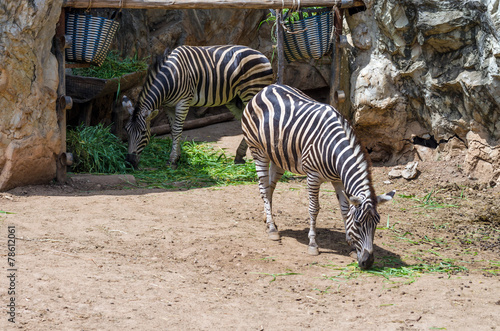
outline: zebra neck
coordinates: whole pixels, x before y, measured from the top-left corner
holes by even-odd
[[[179,87],[178,77],[180,77],[178,67],[171,61],[169,60],[165,62],[154,71],[149,73],[147,80],[139,97],[139,109],[150,109],[152,110],[157,109],[161,106],[160,105],[175,97],[175,94]]]
[[[374,191],[371,180],[371,175],[365,153],[357,140],[351,127],[344,118],[340,117],[340,125],[344,128],[345,136],[345,140],[349,143],[343,149],[339,148],[336,149],[336,153],[335,167],[345,188],[345,192],[349,195],[354,195],[359,197],[374,198]]]

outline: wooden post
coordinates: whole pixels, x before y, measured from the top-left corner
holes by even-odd
[[[339,96],[340,80],[340,71],[341,61],[340,40],[340,36],[342,33],[343,9],[337,7],[337,6],[333,8],[334,12],[333,18],[334,20],[333,26],[334,30],[334,39],[335,37],[334,48],[332,54],[332,61],[330,83],[329,103],[335,108],[338,109],[339,103],[338,94]]]
[[[79,118],[79,124],[82,125],[86,126],[90,126],[91,123],[92,109],[93,108],[92,101],[89,101],[82,104],[81,107]]]
[[[61,162],[61,155],[66,152],[66,113],[65,108],[61,101],[65,94],[65,56],[64,52],[65,38],[64,39],[65,31],[65,11],[64,7],[61,11],[60,18],[56,26],[55,47],[55,53],[58,63],[58,72],[59,82],[57,91],[58,101],[56,105],[56,109],[59,128],[61,139],[61,146],[60,153],[57,158],[56,178],[59,183],[64,183],[66,180],[66,165]]]
[[[72,99],[66,95],[65,66],[65,49],[67,46],[67,41],[65,35],[65,9],[62,8],[59,20],[56,26],[56,33],[54,43],[55,55],[58,62],[58,74],[59,80],[57,94],[56,110],[61,140],[61,149],[56,161],[56,179],[58,183],[66,183],[66,166],[73,156],[66,153],[66,110],[72,108]]]
[[[278,61],[277,68],[277,78],[276,82],[279,84],[284,84],[285,67],[284,48],[284,37],[283,18],[283,14],[281,9],[276,9],[276,22],[277,26],[276,30],[277,44],[276,48]]]

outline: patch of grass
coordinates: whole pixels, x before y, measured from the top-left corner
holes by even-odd
[[[221,149],[216,149],[209,144],[190,141],[181,142],[181,156],[178,162],[178,166],[175,170],[166,165],[169,158],[172,143],[170,139],[165,139],[153,138],[141,155],[140,169],[132,172],[139,182],[151,188],[189,188],[211,186],[220,186],[251,183],[257,182],[257,176],[254,163],[251,160],[241,165],[234,165],[234,157],[230,157]],[[288,180],[294,175],[290,173],[285,173],[282,180]]]
[[[450,275],[469,271],[466,267],[456,265],[453,260],[445,259],[435,264],[421,263],[410,265],[403,264],[399,259],[387,256],[381,258],[381,261],[376,261],[371,269],[367,270],[363,270],[359,268],[357,262],[352,263],[346,266],[348,267],[326,266],[333,268],[331,269],[342,271],[337,276],[325,276],[325,278],[333,280],[342,279],[352,279],[364,275],[371,275],[383,277],[388,281],[395,282],[394,279],[403,279],[405,284],[409,284],[415,282],[417,277],[421,276],[422,274],[443,273]]]
[[[109,128],[101,125],[91,127],[79,126],[72,130],[68,130],[67,137],[67,150],[73,153],[75,161],[71,171],[79,173],[130,173],[134,175],[141,186],[152,188],[188,188],[212,186],[220,186],[251,183],[257,182],[257,176],[254,161],[249,161],[242,165],[234,165],[234,157],[230,157],[221,149],[215,149],[211,144],[188,141],[181,142],[181,156],[176,170],[166,165],[170,154],[172,143],[171,139],[161,139],[153,137],[141,155],[140,167],[137,171],[127,167],[125,160],[127,150],[126,145],[120,141],[110,132]],[[286,181],[293,177],[292,173],[286,172],[282,180]]]
[[[301,275],[301,273],[289,272],[285,272],[287,273],[255,273],[258,274],[267,275],[273,277],[269,282],[270,283],[276,281],[277,277],[286,276],[297,275]]]
[[[139,71],[147,70],[148,66],[147,59],[138,59],[136,54],[133,58],[121,58],[117,52],[110,52],[101,66],[91,66],[87,68],[77,68],[73,69],[73,74],[78,76],[91,77],[105,79],[109,79],[121,77],[123,75]]]
[[[125,157],[127,150],[124,144],[114,135],[110,132],[110,128],[100,124],[96,126],[85,126],[81,125],[71,130],[67,130],[67,147],[68,151],[72,152],[74,157],[74,163],[72,167],[72,172],[85,173],[126,173]]]
[[[448,208],[459,207],[458,205],[450,204],[446,204],[442,203],[437,200],[436,195],[440,190],[435,191],[433,189],[427,194],[423,198],[418,198],[414,195],[409,195],[399,194],[400,199],[401,198],[414,200],[420,204],[412,207],[417,208],[421,208],[433,210],[437,209]]]
[[[490,260],[489,262],[490,266],[485,271],[490,274],[494,276],[496,276],[500,275],[500,261],[494,261]]]
[[[399,223],[401,223],[398,221],[394,223],[395,224],[390,225],[390,215],[388,215],[387,218],[387,222],[385,227],[377,227],[377,230],[390,230],[395,232],[399,232],[395,229],[395,226]]]
[[[327,294],[329,294],[329,290],[331,289],[331,286],[327,286],[326,289],[322,290],[317,288],[312,289],[315,291],[318,291],[318,294],[322,295]]]
[[[273,257],[264,257],[260,259],[267,262],[271,261],[269,262],[272,262],[276,261],[275,259],[277,258]]]
[[[5,214],[16,214],[12,212],[8,212],[1,210],[0,209],[0,213]]]
[[[133,172],[134,175],[139,182],[153,188],[166,188],[183,187],[187,188],[198,187],[202,187],[210,185],[224,185],[240,183],[252,182],[256,181],[257,177],[254,164],[249,162],[242,165],[235,165],[232,158],[227,157],[223,150],[216,151],[213,147],[207,144],[186,141],[181,143],[181,156],[178,162],[178,166],[175,170],[166,165],[170,154],[172,142],[170,139],[163,139],[153,138],[141,155],[140,169]]]

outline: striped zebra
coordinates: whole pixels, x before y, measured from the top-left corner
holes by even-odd
[[[320,209],[318,196],[321,183],[328,181],[332,183],[337,195],[345,225],[347,242],[356,249],[359,267],[363,269],[371,268],[373,261],[373,242],[375,230],[380,217],[376,209],[377,204],[391,200],[395,191],[376,197],[371,181],[371,175],[366,157],[349,124],[332,106],[315,101],[296,89],[282,85],[270,85],[258,93],[245,108],[242,119],[242,128],[256,166],[261,196],[264,200],[267,228],[270,239],[279,241],[280,237],[272,216],[272,196],[277,183],[285,171],[306,175],[309,199],[310,224],[308,253],[312,255],[320,254],[316,240],[316,219]]]
[[[166,107],[168,120],[170,124],[173,143],[169,163],[174,169],[180,156],[180,141],[184,122],[190,106],[201,107],[208,107],[226,105],[236,118],[240,119],[245,106],[252,97],[264,87],[272,83],[273,77],[272,67],[269,61],[262,53],[244,46],[227,45],[202,47],[190,46],[180,46],[174,49],[169,56],[165,54],[156,67],[151,70],[140,94],[135,108],[125,95],[122,101],[122,105],[131,115],[126,127],[129,142],[127,160],[136,169],[138,165],[140,153],[150,141],[150,122],[158,113],[158,109],[161,105]],[[236,154],[235,163],[245,163],[243,158],[246,154],[247,146],[244,138],[238,148]]]

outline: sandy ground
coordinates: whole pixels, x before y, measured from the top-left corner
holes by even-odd
[[[386,278],[369,274],[352,273],[354,260],[349,254],[337,201],[332,186],[324,184],[321,193],[321,211],[318,219],[320,256],[310,256],[306,253],[308,240],[307,192],[301,179],[279,184],[275,195],[274,210],[282,238],[280,242],[268,240],[262,220],[263,205],[256,184],[175,191],[121,188],[106,189],[105,180],[94,182],[95,186],[59,185],[24,187],[0,194],[0,210],[13,213],[0,215],[0,228],[2,264],[0,278],[1,330],[289,330],[445,330],[500,330],[500,188],[469,181],[453,163],[441,162],[419,164],[420,175],[416,180],[394,179],[387,183],[390,167],[373,168],[375,188],[379,194],[397,189],[396,200],[378,208],[383,220],[376,234],[376,266],[384,262],[389,266],[450,263],[468,268],[464,271],[445,273],[424,272],[411,278]],[[208,140],[232,153],[242,136],[236,121],[185,132],[187,138]],[[15,229],[15,263],[8,266],[8,229]],[[8,322],[8,306],[12,297],[15,301],[15,323]],[[435,205],[423,204],[425,195],[432,191]],[[15,269],[15,282],[11,283],[9,269]],[[16,294],[8,294],[13,283]]]

